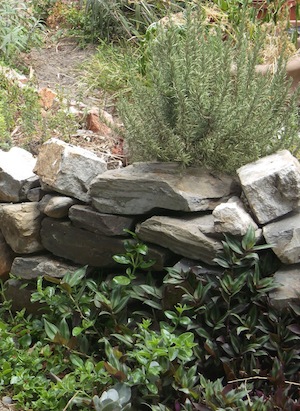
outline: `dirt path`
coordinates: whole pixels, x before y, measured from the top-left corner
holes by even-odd
[[[79,85],[79,81],[81,74],[79,68],[80,64],[92,57],[96,51],[96,47],[92,45],[79,46],[76,38],[65,37],[55,40],[56,32],[50,32],[46,38],[44,47],[38,49],[34,49],[29,53],[24,56],[23,61],[30,70],[36,80],[38,88],[48,87],[57,92],[62,93],[69,99],[88,99],[89,97],[83,87]]]

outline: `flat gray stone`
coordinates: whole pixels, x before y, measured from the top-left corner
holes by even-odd
[[[46,191],[50,189],[59,193],[76,198],[84,202],[89,202],[90,198],[88,194],[88,189],[91,182],[97,175],[102,173],[107,170],[107,166],[104,160],[100,158],[93,153],[85,149],[68,144],[58,139],[52,138],[41,146],[34,171],[40,178],[42,188]]]
[[[217,254],[222,248],[221,242],[212,237],[216,235],[214,229],[213,218],[211,214],[194,217],[194,216],[179,217],[153,216],[142,223],[138,226],[136,232],[141,240],[163,246],[169,249],[173,252],[182,256],[209,264],[216,265],[213,261]]]
[[[255,162],[246,165],[238,169],[237,172],[244,192],[254,215],[259,223],[264,224],[269,222],[290,212],[298,207],[300,195],[300,167],[299,162],[287,149],[261,159]]]
[[[132,215],[143,214],[158,208],[163,209],[182,211],[195,211],[212,210],[220,203],[225,201],[240,189],[231,176],[211,173],[206,170],[197,168],[184,168],[178,163],[136,163],[122,169],[108,171],[96,177],[91,184],[89,193],[92,199],[93,206],[102,213]]]
[[[24,279],[32,279],[36,278],[40,276],[47,276],[57,278],[61,278],[68,272],[72,273],[76,271],[79,267],[73,264],[69,264],[61,260],[57,259],[50,255],[36,256],[16,257],[13,261],[11,269],[11,274],[17,277]]]
[[[117,254],[124,254],[125,252],[123,241],[120,237],[109,237],[90,232],[80,228],[72,226],[71,222],[67,221],[62,221],[46,217],[42,222],[41,237],[43,246],[49,251],[55,255],[72,261],[77,264],[84,265],[89,265],[95,267],[116,267],[116,264],[112,257]],[[151,246],[149,250],[148,258],[157,260],[154,269],[161,270],[165,267],[170,258],[170,254],[167,250],[160,247]]]
[[[269,224],[263,227],[263,234],[265,239],[267,243],[271,245],[274,252],[280,260],[282,262],[286,264],[293,264],[300,263],[300,212],[293,212],[288,216],[278,221]]]
[[[102,234],[106,236],[125,236],[127,235],[124,229],[133,230],[135,225],[136,219],[135,217],[116,215],[109,214],[105,214],[95,211],[92,207],[84,205],[75,205],[70,208],[69,213],[69,217],[75,227],[82,228],[95,233]]]
[[[300,303],[300,264],[291,266],[286,266],[277,271],[274,275],[274,281],[279,285],[276,289],[269,294],[271,304],[276,308],[282,310],[280,309],[288,308],[290,303]]]

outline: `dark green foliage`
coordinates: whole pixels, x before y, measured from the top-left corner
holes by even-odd
[[[234,41],[230,38],[224,39],[224,33],[217,27],[209,28],[203,23],[202,14],[194,12],[187,16],[186,24],[169,24],[168,28],[158,25],[146,43],[143,69],[146,75],[143,80],[133,79],[132,94],[120,106],[120,113],[125,125],[125,134],[131,160],[141,160],[180,161],[188,165],[201,165],[214,169],[233,172],[240,166],[283,148],[297,150],[298,116],[297,105],[298,93],[291,94],[288,82],[286,78],[284,60],[279,60],[275,72],[264,75],[256,73],[256,66],[259,62],[259,50],[263,41],[263,37],[257,34],[254,39],[240,25]]]
[[[125,242],[125,253],[114,257],[125,269],[123,274],[95,277],[85,267],[72,274],[66,274],[63,279],[40,278],[31,301],[43,303],[43,318],[26,317],[25,311],[12,315],[9,302],[4,299],[1,308],[2,320],[0,324],[0,389],[3,394],[9,393],[22,409],[45,411],[57,409],[111,411],[139,410],[167,411],[176,410],[225,411],[229,410],[250,411],[296,411],[300,406],[297,385],[299,381],[300,357],[299,307],[293,306],[291,310],[277,312],[269,304],[268,292],[276,287],[271,274],[278,264],[267,246],[255,244],[254,231],[250,229],[241,241],[227,235],[223,244],[225,252],[216,259],[224,269],[223,274],[196,275],[193,269],[189,272],[179,272],[169,268],[163,284],[145,271],[153,262],[146,262],[147,248],[135,235]],[[172,287],[181,291],[177,304],[164,312],[161,307],[164,287]]]

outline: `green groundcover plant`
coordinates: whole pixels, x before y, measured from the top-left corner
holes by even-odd
[[[290,84],[286,77],[285,63],[281,57],[266,75],[257,74],[256,66],[260,63],[260,50],[263,43],[263,36],[257,27],[255,35],[251,34],[243,22],[236,29],[233,37],[223,32],[219,26],[204,24],[203,13],[195,11],[186,13],[186,19],[164,25],[158,24],[150,27],[145,42],[143,71],[146,76],[132,79],[132,93],[119,105],[120,113],[125,126],[125,135],[131,160],[141,160],[178,161],[188,165],[201,165],[210,168],[234,173],[238,167],[283,148],[288,148],[294,152],[298,151],[298,106],[299,92],[291,93]]]
[[[96,273],[85,267],[72,274],[68,273],[61,279],[39,277],[32,301],[40,304],[41,312],[35,316],[26,314],[25,309],[14,314],[3,287],[2,292],[0,331],[0,388],[2,395],[10,395],[21,410],[85,410],[94,409],[98,411],[133,410],[172,411],[248,410],[270,411],[275,410],[290,411],[299,410],[300,329],[298,325],[300,310],[296,305],[280,313],[270,306],[268,293],[276,287],[272,275],[278,263],[267,246],[255,244],[254,232],[250,229],[241,240],[227,236],[223,243],[224,250],[216,260],[220,267],[219,271],[193,267],[187,272],[169,268],[165,277],[148,272],[154,262],[147,259],[147,248],[133,233],[133,238],[125,241],[125,253],[114,258],[124,270],[107,273]]]
[[[42,40],[41,33],[43,27],[39,19],[34,16],[30,9],[31,3],[30,1],[24,2],[13,0],[8,0],[0,2],[0,58],[9,61],[22,51],[25,51],[34,45],[40,45]]]

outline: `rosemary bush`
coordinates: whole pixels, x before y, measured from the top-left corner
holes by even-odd
[[[286,77],[285,64],[283,58],[278,59],[275,71],[264,76],[256,72],[256,66],[259,62],[259,51],[263,41],[263,35],[256,34],[254,39],[241,27],[236,32],[236,37],[224,39],[224,33],[217,27],[209,27],[204,24],[201,14],[192,13],[183,25],[169,23],[168,27],[159,25],[151,28],[152,32],[144,49],[144,66],[145,78],[132,80],[132,94],[121,102],[119,108],[125,127],[125,135],[132,161],[141,160],[180,161],[187,165],[201,165],[222,171],[233,172],[240,166],[283,148],[291,149],[294,153],[297,149],[298,117],[297,103],[300,93],[290,93],[290,84]]]

